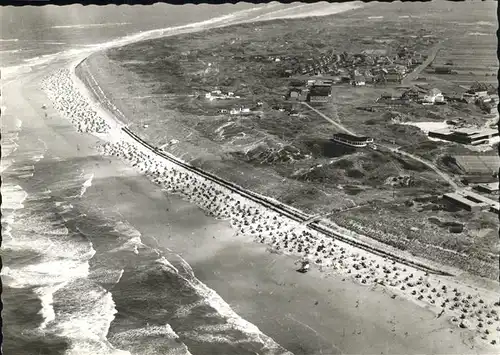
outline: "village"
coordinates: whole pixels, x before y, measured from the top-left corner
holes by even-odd
[[[134,64],[135,72],[141,76],[154,72],[154,94],[162,110],[160,117],[144,119],[143,134],[159,146],[203,165],[231,181],[315,215],[321,215],[337,224],[372,236],[377,240],[421,255],[421,244],[408,242],[408,234],[428,245],[425,255],[434,260],[444,260],[496,278],[497,268],[478,266],[496,244],[496,239],[490,236],[496,222],[498,157],[494,154],[499,140],[495,107],[498,100],[491,77],[495,63],[487,57],[488,65],[483,67],[474,53],[483,50],[484,43],[476,41],[463,44],[464,61],[455,55],[457,40],[445,41],[455,35],[435,30],[436,24],[407,19],[415,26],[404,25],[397,17],[374,33],[371,22],[360,18],[353,37],[351,24],[320,22],[314,31],[306,20],[294,22],[293,31],[286,21],[258,25],[251,24],[211,30],[208,36],[189,34],[165,40],[165,45],[149,52],[146,44],[137,46],[135,51],[146,50],[148,65]],[[488,236],[481,245],[481,252],[464,259],[461,247],[475,238],[477,233]],[[156,134],[166,117],[176,122],[177,135],[162,140]],[[111,59],[120,61],[124,54],[116,52]],[[480,201],[474,193],[489,199]],[[436,214],[442,223],[433,223]],[[453,235],[447,223],[453,223]],[[388,221],[381,226],[381,217]],[[168,144],[174,138],[177,144]]]
[[[493,87],[479,82],[475,83],[460,94],[443,92],[437,88],[428,88],[420,83],[405,86],[401,85],[404,78],[424,62],[427,57],[405,48],[401,49],[394,58],[389,58],[384,51],[365,51],[359,54],[350,55],[345,52],[338,54],[331,52],[305,66],[293,65],[294,61],[288,57],[268,56],[254,56],[254,60],[278,63],[279,74],[287,78],[289,86],[281,104],[267,105],[262,101],[249,105],[234,105],[229,109],[218,109],[219,114],[239,115],[243,116],[254,115],[261,118],[266,108],[285,113],[292,117],[301,117],[300,103],[308,103],[321,109],[322,105],[335,105],[335,98],[331,96],[334,85],[351,91],[357,87],[390,87],[398,89],[401,93],[397,96],[393,92],[383,94],[371,105],[358,107],[358,109],[372,112],[389,109],[394,107],[416,105],[423,108],[458,103],[477,106],[484,114],[490,114],[499,103],[499,99]],[[442,200],[469,211],[486,211],[498,213],[499,205],[495,197],[498,193],[498,183],[493,182],[497,179],[500,165],[497,159],[482,159],[471,156],[457,157],[454,161],[456,166],[466,175],[461,181],[467,185],[472,184],[467,188],[444,194]],[[447,128],[426,131],[429,139],[460,144],[467,146],[480,146],[496,144],[500,141],[496,122],[490,122],[489,126],[477,127],[462,118],[457,118],[445,121]],[[332,135],[332,141],[352,147],[378,149],[372,137],[365,137],[342,132]],[[220,100],[232,100],[237,103],[241,97],[231,92],[224,92],[217,88],[204,95],[209,101]],[[406,175],[392,178],[390,185],[410,186],[412,178]],[[283,69],[283,62],[292,62],[291,69]],[[475,170],[469,166],[479,166],[475,159],[483,169]],[[402,123],[393,119],[394,123]],[[469,162],[460,164],[459,161]]]

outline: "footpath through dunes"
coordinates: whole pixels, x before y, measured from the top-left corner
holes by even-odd
[[[253,239],[279,253],[305,257],[321,269],[347,279],[352,279],[360,284],[380,287],[395,297],[399,296],[411,300],[421,307],[427,308],[439,316],[443,331],[447,328],[446,321],[450,319],[463,329],[472,329],[473,333],[465,330],[456,335],[468,337],[479,337],[481,342],[475,348],[477,352],[485,352],[494,351],[496,340],[492,337],[499,325],[498,312],[499,305],[495,294],[481,289],[475,289],[454,281],[453,279],[430,275],[426,273],[379,256],[373,255],[339,241],[331,240],[301,224],[221,186],[198,174],[193,173],[145,148],[124,131],[118,129],[110,131],[108,143],[103,144],[101,150],[104,154],[118,156],[132,164],[140,172],[150,176],[155,182],[161,185],[169,192],[178,194],[201,207],[210,215],[220,218],[229,218],[241,238]],[[64,74],[58,73],[45,79],[52,84],[44,86],[50,90],[58,90],[68,85],[63,81],[72,80],[69,72],[65,70]],[[385,325],[380,324],[378,337],[390,336],[391,330]],[[157,244],[169,248],[170,238],[156,236]],[[380,322],[374,314],[366,314],[365,324]],[[413,337],[410,341],[421,353],[423,344]],[[261,316],[249,312],[248,318],[264,323]],[[297,292],[296,288],[277,295],[278,299]],[[311,290],[302,289],[305,302],[310,302],[308,294]],[[193,239],[193,245],[207,237],[202,234]],[[282,331],[270,329],[272,337],[276,338],[275,334],[283,336]],[[452,342],[442,346],[465,346],[460,342]],[[439,333],[433,325],[428,324],[429,330]],[[141,223],[140,218],[133,221],[134,227]],[[188,248],[183,256],[189,261],[187,255],[191,253]],[[426,311],[415,306],[414,312]],[[250,302],[245,298],[237,301],[243,303]],[[460,352],[470,352],[469,350],[456,348]],[[399,317],[409,318],[400,313]],[[403,319],[399,319],[399,324],[404,323]],[[299,320],[298,324],[308,324]],[[332,285],[337,284],[331,278]],[[287,323],[293,322],[293,316]],[[210,279],[202,280],[210,283]],[[384,301],[391,303],[391,299]],[[129,218],[134,219],[133,214]],[[331,282],[323,280],[319,282]]]

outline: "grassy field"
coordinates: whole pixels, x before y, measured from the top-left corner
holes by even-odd
[[[447,61],[453,56],[454,67],[487,71],[496,68],[489,49],[491,36],[464,36],[469,32],[481,31],[474,28],[493,21],[492,6],[435,2],[423,4],[400,3],[382,4],[324,18],[285,20],[240,25],[138,43],[92,56],[81,69],[80,76],[91,71],[106,94],[125,115],[131,129],[154,144],[182,158],[234,182],[312,213],[329,213],[356,206],[362,206],[330,217],[338,223],[354,229],[364,228],[369,235],[388,244],[492,278],[499,277],[490,255],[498,256],[498,238],[493,238],[490,230],[495,230],[498,221],[488,215],[472,215],[443,208],[438,198],[450,189],[433,170],[422,164],[395,154],[367,149],[351,149],[331,142],[330,137],[337,131],[330,123],[301,105],[295,105],[298,116],[292,116],[276,107],[291,108],[284,98],[290,83],[279,75],[283,63],[268,58],[293,56],[301,61],[328,51],[357,53],[364,49],[408,45],[421,52],[437,41],[448,38],[435,62]],[[466,149],[457,145],[431,141],[416,127],[397,124],[397,121],[437,121],[461,117],[471,120],[484,120],[478,108],[456,104],[423,108],[419,105],[397,106],[377,105],[371,113],[359,108],[374,106],[377,98],[388,92],[398,95],[403,90],[393,85],[373,87],[335,86],[331,103],[314,105],[319,110],[360,134],[372,136],[378,142],[395,142],[406,150],[425,157],[453,173],[442,161],[447,156]],[[241,99],[210,101],[205,98],[205,93],[215,88],[236,93]],[[424,73],[430,86],[446,85],[447,90],[463,90],[456,82]],[[247,115],[220,114],[220,110],[241,106],[256,109]],[[452,221],[466,226],[462,233],[452,234],[447,227]],[[414,201],[422,196],[433,196],[424,208]],[[394,177],[412,177],[409,185],[394,183]],[[471,55],[471,49],[479,50],[478,59]],[[421,6],[433,8],[423,15]],[[428,219],[436,214],[439,221]],[[479,241],[469,248],[472,240]],[[495,32],[489,27],[483,31]],[[457,24],[449,27],[449,21]]]

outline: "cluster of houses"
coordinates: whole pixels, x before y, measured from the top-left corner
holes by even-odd
[[[205,98],[211,100],[209,101],[220,100],[234,99],[238,99],[241,97],[236,95],[232,92],[223,92],[218,89],[216,89],[212,91],[205,94]]]
[[[305,87],[294,87],[289,90],[288,97],[289,101],[297,101],[320,102],[327,102],[331,99],[333,81],[329,79],[318,78],[316,79],[309,79],[307,82]]]
[[[470,104],[473,103],[477,105],[486,113],[491,113],[495,109],[499,102],[499,97],[495,94],[489,94],[487,89],[482,85],[478,84],[474,86],[462,95],[462,100]]]
[[[262,101],[258,101],[254,107],[248,107],[242,106],[234,107],[230,109],[223,108],[218,110],[219,115],[220,114],[241,115],[247,115],[259,112],[260,108],[261,107],[262,107],[264,103]]]
[[[449,101],[458,101],[478,105],[485,113],[491,113],[493,109],[495,109],[499,102],[499,97],[495,94],[489,94],[487,90],[474,88],[472,88],[462,95],[456,96],[448,96],[436,88],[428,90],[418,85],[418,86],[407,90],[399,97],[395,97],[389,94],[383,94],[380,98],[376,99],[378,103],[382,103],[394,105],[406,105],[413,101],[425,105],[434,105],[445,104]]]
[[[427,91],[421,90],[414,88],[410,88],[404,92],[400,97],[396,97],[390,94],[384,94],[375,101],[378,103],[382,103],[394,105],[406,105],[411,102],[415,102],[419,103],[423,105],[446,104],[446,100],[444,95],[439,89],[435,88]]]
[[[336,54],[331,51],[316,58],[309,58],[302,62],[295,58],[286,57],[282,60],[276,57],[275,61],[280,61],[279,68],[281,75],[287,77],[298,74],[305,75],[342,75],[343,70],[350,70],[357,69],[369,73],[369,76],[374,78],[384,75],[386,81],[400,81],[409,68],[413,68],[422,63],[423,59],[422,55],[409,50],[405,47],[393,56],[388,55],[388,50],[384,49],[368,49],[356,54],[352,55],[346,52]]]

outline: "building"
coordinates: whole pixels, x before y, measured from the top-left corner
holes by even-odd
[[[467,198],[461,194],[454,192],[443,195],[443,199],[447,201],[453,205],[458,206],[468,211],[475,212],[481,211],[488,207],[488,205],[479,201],[475,201]]]
[[[444,199],[469,211],[475,212],[488,210],[492,212],[498,213],[499,207],[499,202],[491,199],[485,196],[479,194],[473,191],[463,189],[465,190],[459,190],[453,193],[445,194],[443,197]]]
[[[301,93],[301,90],[297,88],[294,88],[290,90],[289,95],[289,99],[292,100],[298,100]]]
[[[439,103],[443,103],[445,102],[444,97],[442,93],[439,89],[433,88],[435,89],[431,89],[423,98],[423,101],[427,103],[432,103],[430,104]]]
[[[314,86],[309,90],[308,101],[313,102],[327,102],[330,100],[331,96],[331,86]]]
[[[317,78],[313,78],[315,79],[309,79],[307,82],[307,86],[311,87],[314,86],[330,86],[333,84],[333,80],[331,79]]]
[[[357,136],[343,133],[337,133],[332,137],[332,141],[333,141],[347,145],[353,147],[366,147],[369,143],[373,143],[373,139],[374,138]]]
[[[433,131],[429,131],[428,136],[434,138],[436,138],[452,142],[460,143],[470,145],[475,145],[486,144],[490,143],[491,139],[499,136],[499,130],[489,129],[463,128],[454,130],[444,129]]]
[[[401,82],[403,78],[402,74],[398,72],[389,72],[386,74],[384,74],[386,82],[392,82],[401,83]]]
[[[498,207],[499,205],[498,201],[493,200],[487,197],[477,193],[471,190],[467,190],[458,190],[453,193],[446,194],[442,197],[454,204],[459,205],[463,208],[470,211],[475,212],[483,210],[498,211]]]
[[[485,175],[490,178],[498,174],[500,167],[500,158],[496,155],[468,155],[458,156],[453,156],[456,165],[463,171],[467,174],[472,176],[477,175]]]
[[[423,99],[423,97],[421,93],[417,90],[412,88],[407,90],[401,95],[401,98],[406,99],[412,100],[416,100]]]
[[[366,80],[364,76],[360,75],[354,75],[352,82],[352,85],[357,86],[364,86],[366,84]]]
[[[475,189],[480,192],[492,194],[498,194],[499,190],[499,183],[497,182],[493,182],[495,183],[486,183],[475,186]]]

